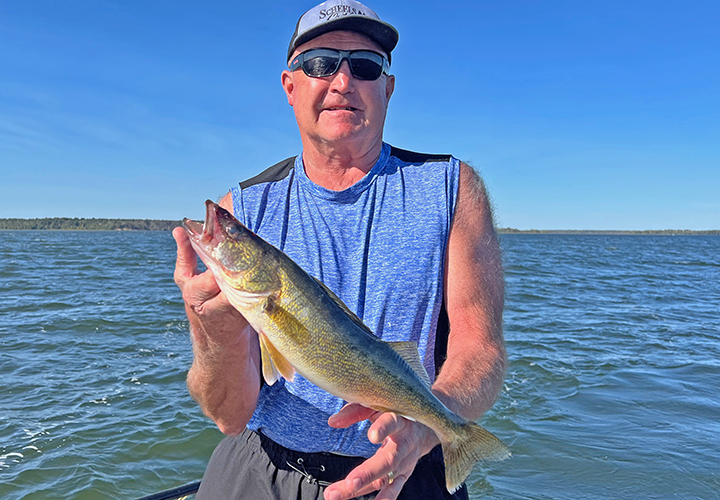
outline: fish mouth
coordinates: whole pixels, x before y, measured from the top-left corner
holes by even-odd
[[[187,218],[183,219],[182,224],[191,245],[200,259],[205,265],[214,274],[219,285],[223,289],[222,283],[224,279],[233,280],[247,272],[248,265],[254,262],[247,247],[248,240],[252,240],[252,233],[234,217],[232,213],[210,200],[206,200],[206,217],[203,224]]]
[[[206,216],[204,224],[192,220],[187,218],[183,218],[183,226],[193,246],[209,250],[225,240],[225,233],[219,219],[218,214],[219,205],[209,200],[206,201]]]
[[[188,234],[190,236],[194,239],[199,239],[204,230],[203,224],[187,218],[184,218],[182,222],[184,228]]]

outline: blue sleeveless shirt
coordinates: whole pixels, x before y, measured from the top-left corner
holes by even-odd
[[[381,155],[369,173],[345,191],[331,191],[315,184],[306,176],[301,155],[278,164],[231,190],[235,216],[251,230],[287,254],[310,274],[325,283],[379,337],[386,341],[415,341],[418,345],[420,356],[432,380],[436,372],[436,364],[442,360],[447,339],[446,316],[442,305],[445,252],[457,196],[459,161],[451,156],[427,155],[402,150],[383,144]],[[368,457],[378,448],[367,440],[367,420],[347,429],[333,429],[326,420],[345,403],[296,374],[293,384],[281,379],[271,386],[262,386],[256,410],[248,425],[286,448],[307,452],[325,452]]]

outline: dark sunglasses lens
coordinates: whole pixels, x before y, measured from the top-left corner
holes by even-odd
[[[328,49],[315,49],[306,52],[303,59],[302,66],[303,71],[309,76],[314,77],[323,77],[330,76],[337,72],[341,63],[341,57],[345,56],[339,52]],[[350,53],[348,59],[352,73],[356,78],[364,80],[376,80],[382,73],[384,65],[384,58],[380,55],[374,52],[361,50]]]
[[[383,63],[382,59],[379,55],[372,53],[354,53],[350,56],[351,70],[354,76],[357,78],[365,80],[375,80],[381,76],[383,68]]]
[[[303,63],[303,70],[307,75],[315,77],[322,77],[331,75],[336,71],[338,66],[339,56],[325,55],[317,55],[317,56],[306,58]]]

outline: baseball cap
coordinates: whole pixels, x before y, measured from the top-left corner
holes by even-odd
[[[397,44],[399,37],[397,30],[391,25],[381,20],[375,12],[359,2],[354,0],[327,0],[304,13],[299,19],[289,45],[287,58],[290,59],[297,47],[310,40],[330,31],[342,30],[353,31],[366,35],[380,46],[386,53],[390,60],[390,54]]]

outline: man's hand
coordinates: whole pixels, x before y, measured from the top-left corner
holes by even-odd
[[[376,454],[349,473],[345,480],[334,483],[325,490],[324,496],[325,500],[345,500],[380,490],[375,500],[395,500],[421,457],[440,442],[434,432],[422,424],[408,420],[394,413],[383,413],[355,404],[348,404],[329,419],[328,424],[336,428],[344,428],[366,419],[373,422],[368,431],[368,439],[375,444],[381,444]],[[392,471],[394,480],[389,481],[389,475]]]
[[[177,243],[177,258],[174,279],[181,291],[193,333],[193,340],[203,343],[210,341],[214,344],[231,344],[236,340],[232,338],[246,321],[238,311],[230,304],[222,293],[211,271],[207,270],[201,274],[198,273],[197,256],[185,231],[181,228],[175,228],[172,233]]]

